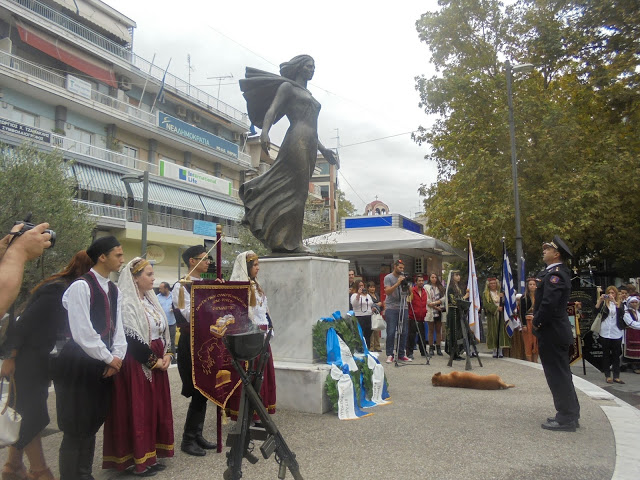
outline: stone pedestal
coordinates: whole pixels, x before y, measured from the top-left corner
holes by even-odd
[[[319,319],[339,310],[343,313],[348,310],[348,261],[314,256],[302,256],[300,257],[285,257],[261,258],[258,279],[266,293],[275,334],[271,344],[276,372],[277,390],[277,407],[312,413],[323,413],[329,410],[330,406],[324,390],[324,383],[330,367],[320,362],[314,355],[312,345],[312,328]]]

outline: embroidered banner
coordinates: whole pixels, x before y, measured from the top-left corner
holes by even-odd
[[[212,326],[225,335],[246,332],[251,326],[248,314],[249,282],[238,282],[216,283],[212,280],[202,280],[193,282],[191,290],[191,334],[192,374],[195,387],[206,397],[223,408],[241,382],[238,374],[233,366],[230,355],[223,343],[222,337],[216,337],[211,332]]]

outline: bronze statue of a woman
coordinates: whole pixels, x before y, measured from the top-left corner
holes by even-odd
[[[269,132],[273,124],[286,115],[290,124],[272,168],[262,175],[243,184],[240,188],[239,194],[245,206],[244,224],[248,225],[253,235],[274,252],[295,253],[308,251],[302,242],[302,229],[305,204],[308,194],[308,186],[315,167],[318,150],[331,164],[338,164],[333,152],[322,145],[318,140],[317,121],[321,106],[307,88],[307,82],[311,80],[315,71],[315,62],[311,56],[300,55],[280,65],[280,76],[249,67],[246,68],[245,79],[240,80],[240,87],[246,100],[249,117],[253,124],[262,129],[260,137],[263,150],[268,153],[270,146]]]

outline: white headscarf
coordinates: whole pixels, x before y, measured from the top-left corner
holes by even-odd
[[[257,292],[257,281],[251,279],[247,270],[247,257],[256,256],[256,254],[251,250],[240,253],[235,259],[230,281],[234,281],[251,282],[251,290],[249,294],[248,311],[249,319],[253,321],[254,317],[255,299]],[[254,299],[254,306],[251,305],[251,300],[252,294]]]
[[[135,338],[149,346],[151,342],[151,327],[138,292],[138,288],[134,281],[131,271],[132,266],[136,264],[140,261],[146,261],[139,257],[135,257],[123,268],[118,281],[118,286],[122,293],[122,297],[121,312],[124,330],[127,335]],[[170,339],[167,319],[163,309],[160,305],[152,288],[143,295],[164,320],[165,324],[164,336],[165,344],[165,354],[170,343]],[[151,373],[146,365],[141,365],[146,377],[151,381]]]

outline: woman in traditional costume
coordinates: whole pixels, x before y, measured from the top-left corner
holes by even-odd
[[[432,273],[426,286],[427,296],[427,314],[426,319],[428,326],[428,340],[431,357],[432,356],[437,348],[437,355],[442,356],[441,346],[442,334],[442,305],[445,295],[445,290],[441,282],[436,273]],[[434,332],[435,334],[435,348],[434,345]]]
[[[510,339],[507,334],[503,313],[504,306],[503,295],[501,294],[497,278],[493,277],[487,280],[483,294],[483,307],[487,321],[487,348],[493,351],[493,358],[503,358],[503,348],[507,348],[511,347]]]
[[[527,281],[527,286],[525,294],[521,298],[519,302],[519,312],[522,325],[522,334],[526,360],[537,363],[538,359],[538,342],[537,338],[533,333],[533,329],[532,325],[533,319],[533,311],[535,300],[535,292],[537,288],[537,283],[535,278],[529,278]]]
[[[46,279],[33,289],[26,308],[17,321],[10,324],[7,334],[7,344],[11,349],[10,358],[4,360],[1,373],[8,376],[14,374],[16,386],[16,410],[22,417],[18,441],[8,448],[7,462],[2,471],[2,480],[23,480],[28,477],[23,461],[23,452],[27,456],[30,466],[28,478],[35,480],[49,480],[54,478],[45,460],[41,438],[41,433],[50,421],[47,404],[50,377],[49,364],[49,355],[53,348],[60,333],[68,331],[67,312],[62,304],[62,298],[65,291],[73,281],[89,271],[93,262],[84,250],[77,253],[63,270]]]
[[[307,88],[307,84],[313,77],[316,68],[313,58],[307,55],[300,55],[280,65],[280,76],[248,67],[246,71],[246,78],[240,81],[240,87],[246,100],[248,114],[252,123],[262,129],[260,137],[263,150],[268,153],[270,146],[269,132],[272,126],[284,116],[288,117],[290,124],[273,166],[264,174],[240,186],[239,195],[245,206],[244,224],[248,225],[253,235],[274,252],[303,252],[307,250],[302,243],[302,228],[305,204],[308,196],[308,185],[315,166],[318,150],[332,165],[337,163],[334,153],[319,142],[317,132],[317,122],[321,106]]]
[[[627,308],[625,311],[623,321],[628,325],[632,327],[631,329],[625,329],[624,358],[630,360],[634,367],[633,372],[640,375],[640,330],[632,326],[639,323],[638,309],[640,300],[637,296],[630,296],[627,301]]]
[[[249,302],[248,313],[250,321],[265,332],[273,328],[268,313],[267,298],[256,278],[260,268],[258,256],[252,251],[247,251],[238,255],[235,260],[230,281],[250,282]],[[269,345],[269,359],[263,373],[263,381],[259,392],[264,406],[271,415],[276,412],[276,391],[275,372],[271,350]],[[232,418],[237,417],[237,404],[238,396],[233,396],[229,406]]]
[[[103,469],[113,468],[119,470],[131,469],[133,474],[141,476],[151,476],[167,467],[157,459],[174,456],[174,434],[169,381],[167,371],[172,358],[168,352],[170,344],[168,322],[153,290],[154,274],[152,265],[145,259],[136,257],[123,269],[118,284],[123,296],[122,311],[123,324],[128,345],[127,352],[121,371],[115,378],[111,408],[104,427]]]

